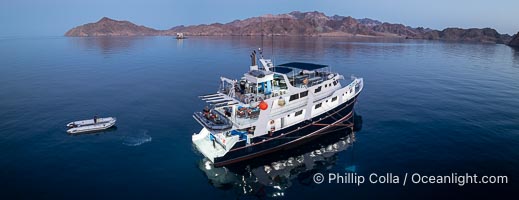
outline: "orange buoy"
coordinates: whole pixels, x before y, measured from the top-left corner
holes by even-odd
[[[262,101],[259,103],[259,108],[262,110],[266,110],[268,108],[268,104],[266,102]]]

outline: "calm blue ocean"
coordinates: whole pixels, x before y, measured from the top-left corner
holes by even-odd
[[[109,38],[24,37],[16,38],[0,38],[0,199],[251,199],[278,196],[290,199],[332,197],[337,199],[382,198],[422,198],[486,197],[497,198],[517,194],[519,175],[519,51],[504,45],[459,43],[415,40],[351,39],[314,37],[262,38],[240,37],[194,37],[179,41],[169,37],[117,37]],[[191,135],[202,128],[190,116],[205,105],[196,96],[217,91],[220,76],[237,78],[248,70],[250,51],[263,46],[266,56],[272,56],[276,64],[294,61],[327,64],[347,78],[352,74],[364,78],[365,86],[356,106],[356,113],[362,117],[362,129],[355,132],[355,142],[347,148],[331,155],[304,170],[295,169],[271,179],[269,185],[250,174],[255,170],[264,170],[264,166],[246,167],[241,170],[220,169],[233,179],[211,180],[204,170],[202,158],[191,145]],[[343,173],[354,170],[358,175],[419,173],[426,175],[448,175],[452,174],[507,175],[509,184],[472,184],[461,186],[454,184],[362,184],[314,184],[311,179],[314,173]],[[65,124],[70,121],[90,118],[94,115],[118,117],[117,128],[102,133],[73,136],[66,134]],[[344,137],[333,142],[345,142]]]

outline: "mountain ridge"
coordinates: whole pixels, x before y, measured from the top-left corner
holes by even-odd
[[[65,36],[83,37],[100,36],[139,36],[154,35],[160,31],[150,28],[141,25],[141,26],[132,23],[128,21],[120,21],[108,18],[109,17],[102,17],[99,21],[92,23],[88,23],[71,29],[65,33]]]
[[[90,23],[73,28],[65,33],[65,36],[78,37],[101,36],[140,36],[169,35],[174,36],[178,32],[182,32],[186,35],[193,36],[256,36],[265,35],[269,36],[273,35],[286,36],[350,36],[373,37],[395,37],[411,39],[419,39],[474,42],[508,44],[512,37],[507,34],[500,34],[496,30],[489,28],[471,28],[467,29],[457,28],[447,28],[440,31],[428,28],[418,27],[415,28],[401,24],[395,24],[367,18],[360,19],[356,19],[350,16],[340,16],[338,15],[328,16],[321,12],[316,11],[310,12],[304,12],[294,11],[289,13],[273,15],[269,14],[240,20],[235,20],[228,23],[217,23],[183,26],[176,26],[166,30],[158,30],[134,24],[128,21],[119,21],[104,17],[100,20],[94,23]]]

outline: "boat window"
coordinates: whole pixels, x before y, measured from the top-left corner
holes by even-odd
[[[337,96],[332,98],[332,102],[336,101],[338,97]]]
[[[317,93],[321,91],[322,86],[320,86],[316,88],[314,92],[315,93]]]
[[[298,116],[302,114],[303,110],[299,110],[301,111],[297,111],[295,114],[295,116]]]
[[[315,109],[320,108],[322,105],[322,103],[319,103],[315,105]]]
[[[300,98],[306,97],[308,95],[308,91],[305,91],[300,93]]]
[[[281,89],[287,89],[287,87],[286,83],[284,79],[281,75],[275,74],[274,73],[274,78],[273,85],[280,88]]]
[[[295,95],[291,95],[289,101],[293,101],[298,99],[299,98],[299,94],[293,94]]]
[[[335,87],[336,86],[338,81],[334,81],[333,83]]]

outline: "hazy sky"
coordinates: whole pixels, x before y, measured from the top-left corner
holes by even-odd
[[[218,22],[226,23],[236,19],[240,19],[267,14],[274,14],[287,13],[293,11],[321,11],[328,15],[335,14],[357,18],[370,18],[393,23],[400,23],[415,27],[420,26],[438,29],[442,29],[447,27],[478,28],[490,27],[496,29],[501,33],[514,34],[519,31],[519,0],[429,0],[425,1],[415,0],[258,0],[141,0],[84,0],[80,1],[72,0],[0,0],[0,36],[39,35],[62,35],[70,28],[89,22],[94,22],[105,16],[120,20],[128,20],[137,24],[159,29],[168,29],[177,25],[187,25]]]

